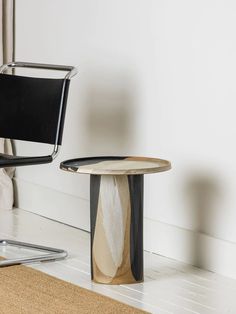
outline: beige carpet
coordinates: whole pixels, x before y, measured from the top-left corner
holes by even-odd
[[[28,267],[20,265],[21,266],[15,266],[0,268],[0,314],[38,314],[45,313],[49,314],[54,313],[60,314],[89,313],[87,314],[98,313],[147,313],[114,300],[99,294],[69,283]]]

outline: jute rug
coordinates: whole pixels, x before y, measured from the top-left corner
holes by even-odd
[[[15,266],[0,268],[0,314],[54,314],[52,313],[62,314],[89,313],[87,314],[98,313],[128,313],[126,314],[133,313],[148,313],[132,307],[96,293],[80,287],[61,280],[26,266],[18,265],[20,266]]]

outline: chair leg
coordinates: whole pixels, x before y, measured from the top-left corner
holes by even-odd
[[[4,240],[0,240],[0,246],[11,246],[28,249],[31,249],[39,251],[45,252],[46,254],[30,256],[29,257],[25,257],[10,259],[1,260],[0,263],[0,267],[4,267],[13,265],[26,264],[33,263],[37,262],[52,261],[60,260],[66,258],[68,254],[65,250],[48,247],[33,244],[21,242],[13,240],[9,240],[3,239]]]

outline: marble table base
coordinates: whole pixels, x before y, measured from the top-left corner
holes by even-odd
[[[91,243],[91,272],[92,280],[99,283],[110,284],[123,284],[143,282],[143,174],[139,175],[91,175],[90,182],[90,193]]]

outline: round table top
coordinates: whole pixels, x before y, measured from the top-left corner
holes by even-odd
[[[144,157],[133,157],[103,156],[98,157],[90,157],[74,159],[64,161],[60,164],[60,168],[67,171],[86,174],[103,175],[135,175],[153,173],[166,171],[171,169],[171,164],[169,161],[161,159]]]

